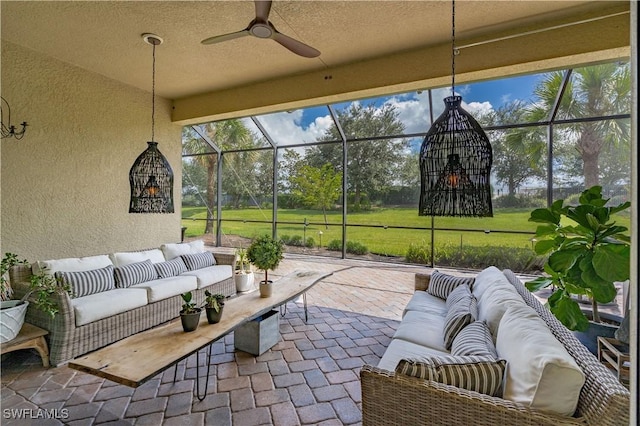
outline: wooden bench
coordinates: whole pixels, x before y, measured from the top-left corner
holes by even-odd
[[[1,350],[1,354],[3,354],[22,349],[36,349],[40,356],[44,367],[49,367],[49,353],[47,344],[44,337],[49,332],[29,323],[24,323],[18,335],[10,341],[2,344]]]

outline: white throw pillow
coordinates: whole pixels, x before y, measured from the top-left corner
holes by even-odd
[[[51,260],[39,261],[32,265],[32,271],[36,276],[42,270],[51,275],[58,271],[67,272],[83,272],[103,268],[113,264],[108,255],[99,255],[94,256],[75,258],[68,258]]]
[[[544,322],[530,306],[517,304],[509,307],[503,316],[498,331],[496,347],[499,358],[507,360],[507,368],[503,398],[520,403],[533,408],[569,417],[575,412],[581,389],[584,383],[584,374],[562,344],[555,338]]]
[[[197,240],[187,243],[172,243],[164,244],[160,247],[163,253],[166,260],[171,260],[182,255],[193,254],[201,253],[205,251],[204,242],[203,240]]]
[[[149,250],[136,252],[119,252],[113,253],[109,255],[115,267],[119,267],[135,263],[139,263],[149,259],[153,263],[157,263],[164,262],[165,260],[163,253],[160,249],[153,249]]]

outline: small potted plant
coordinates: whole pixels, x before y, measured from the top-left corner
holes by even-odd
[[[250,262],[260,269],[264,270],[265,274],[265,279],[260,282],[260,293],[261,297],[270,297],[272,293],[272,282],[268,278],[268,270],[277,268],[278,264],[283,258],[284,245],[281,240],[276,240],[266,234],[253,240],[247,251],[247,256]]]
[[[196,306],[195,302],[192,302],[192,292],[182,293],[181,296],[184,302],[181,309],[180,314],[182,324],[184,332],[190,332],[196,330],[199,324],[200,316],[202,309],[197,307]]]
[[[254,281],[254,275],[250,268],[250,263],[248,258],[246,249],[240,248],[236,250],[236,254],[238,259],[238,269],[236,270],[234,280],[235,278],[236,290],[239,292],[244,292],[249,291],[253,287]]]
[[[541,223],[537,229],[535,250],[538,255],[549,255],[544,267],[545,275],[525,284],[533,292],[551,286],[555,289],[547,303],[552,313],[569,329],[576,331],[578,338],[594,353],[597,347],[595,336],[602,335],[612,336],[617,326],[605,325],[598,310],[598,303],[609,303],[616,297],[617,291],[614,282],[624,282],[630,278],[630,237],[624,234],[628,228],[616,224],[611,219],[611,215],[630,208],[630,203],[626,202],[616,206],[606,207],[608,199],[603,199],[601,186],[595,186],[582,192],[577,206],[564,205],[564,200],[557,200],[548,208],[534,210],[531,214],[530,221]],[[576,301],[577,296],[586,296],[592,301],[592,309],[586,316]]]
[[[204,305],[208,322],[210,324],[214,324],[220,322],[222,316],[225,296],[221,294],[213,294],[207,290],[205,290],[205,305]]]

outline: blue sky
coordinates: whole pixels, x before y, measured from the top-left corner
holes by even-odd
[[[538,74],[489,81],[456,86],[456,93],[463,97],[463,108],[473,115],[485,113],[517,99],[527,102],[533,101],[533,90],[537,81],[542,77]],[[315,142],[333,124],[328,109],[324,106],[264,115],[258,118],[279,146]],[[337,110],[347,108],[354,102],[380,107],[386,103],[394,106],[399,115],[399,120],[405,125],[405,133],[427,132],[429,123],[428,91],[405,93],[341,103],[332,105]],[[433,89],[434,119],[444,110],[442,99],[450,95],[450,88]]]

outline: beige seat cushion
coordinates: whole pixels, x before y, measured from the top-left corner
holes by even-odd
[[[184,272],[179,276],[189,276],[197,278],[197,288],[200,289],[204,288],[232,277],[233,273],[231,265],[216,265],[191,271]]]
[[[451,355],[447,352],[423,346],[400,339],[393,339],[389,345],[377,366],[380,368],[390,371],[394,371],[401,359],[423,358],[437,356],[446,356]]]
[[[129,287],[130,288],[145,289],[147,292],[148,302],[152,303],[175,296],[179,295],[186,292],[194,290],[197,288],[197,280],[191,276],[181,276],[158,279],[137,284]]]
[[[447,311],[446,305],[446,301],[425,291],[416,291],[406,306],[403,313],[403,317],[410,311],[428,312],[443,316],[444,317]]]
[[[405,316],[402,321],[393,337],[395,339],[399,339],[403,340],[434,349],[441,352],[449,353],[444,344],[444,331],[445,319],[443,316],[429,312],[409,311]]]
[[[125,289],[115,289],[103,292],[93,294],[70,300],[74,310],[76,326],[80,326],[124,312],[146,305],[148,301],[146,290],[129,288]]]
[[[507,368],[503,398],[537,409],[571,417],[575,411],[585,378],[583,373],[564,347],[553,335],[544,322],[533,309],[526,305],[513,305],[508,308],[502,318],[498,331],[496,349],[499,357],[507,361]]]

